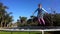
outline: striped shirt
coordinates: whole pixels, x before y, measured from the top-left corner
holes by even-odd
[[[37,8],[34,13],[38,11],[37,17],[39,18],[43,18],[44,14],[48,12],[43,8]]]

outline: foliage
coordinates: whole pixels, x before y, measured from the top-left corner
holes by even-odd
[[[1,25],[0,26],[3,27],[7,27],[7,23],[8,24],[13,21],[12,16],[9,15],[12,13],[9,13],[5,10],[9,8],[8,7],[3,5],[3,3],[0,3],[0,23]]]

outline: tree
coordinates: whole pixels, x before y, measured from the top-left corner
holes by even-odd
[[[38,20],[36,16],[30,16],[31,18],[27,20],[27,24],[30,26],[37,26],[38,24]]]
[[[27,17],[21,17],[20,15],[19,19],[20,18],[21,23],[25,23],[27,21]]]
[[[19,26],[23,26],[27,25],[27,17],[21,17],[21,15],[17,21],[17,25]]]
[[[7,24],[13,21],[12,16],[9,15],[12,13],[9,13],[5,10],[9,8],[8,7],[3,5],[3,3],[0,3],[0,23],[1,25],[0,26],[3,27],[3,26],[7,27]]]

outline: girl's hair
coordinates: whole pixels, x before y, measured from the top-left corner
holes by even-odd
[[[41,6],[43,4],[38,4],[38,6]]]

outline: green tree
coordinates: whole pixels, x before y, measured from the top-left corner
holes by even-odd
[[[17,21],[18,26],[23,26],[27,25],[27,17],[21,17],[21,15]]]
[[[5,10],[9,8],[8,7],[3,5],[3,3],[0,3],[0,22],[1,26],[0,24],[1,27],[5,26],[6,27],[8,23],[12,22],[13,20],[12,21],[12,16],[9,15],[12,13],[9,13]]]

